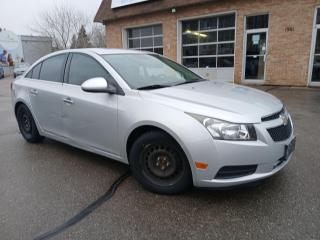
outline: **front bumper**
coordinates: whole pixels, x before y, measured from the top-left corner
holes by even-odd
[[[200,155],[196,152],[194,153],[198,156],[193,161],[203,161],[208,163],[208,168],[205,170],[195,169],[193,173],[197,173],[194,177],[194,185],[198,187],[210,187],[214,188],[235,186],[257,181],[267,178],[278,172],[286,166],[292,157],[292,153],[284,160],[286,147],[295,139],[292,125],[292,132],[290,137],[284,141],[278,142],[274,142],[267,130],[269,128],[281,125],[282,123],[281,119],[277,119],[272,121],[260,123],[255,125],[258,140],[253,142],[247,141],[228,141],[214,140],[214,146],[210,149]],[[239,177],[223,179],[217,179],[216,176],[220,169],[227,166],[245,166],[248,165],[257,165],[255,172],[249,175]],[[202,159],[205,155],[211,159]]]

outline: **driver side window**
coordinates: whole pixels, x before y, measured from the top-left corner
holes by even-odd
[[[108,80],[112,78],[110,74],[94,59],[89,56],[88,56],[81,54],[74,53],[71,60],[69,72],[69,84],[78,85],[80,85],[85,81],[92,78],[98,77],[102,77]]]

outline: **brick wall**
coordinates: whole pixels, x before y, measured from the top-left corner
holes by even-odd
[[[112,21],[107,23],[107,46],[110,48],[122,48],[122,29],[137,25],[149,24],[161,22],[163,26],[163,33],[164,55],[177,61],[177,21],[182,18],[233,11],[237,13],[236,28],[235,71],[235,82],[240,83],[242,78],[243,56],[244,19],[246,15],[269,13],[269,28],[268,51],[266,70],[266,84],[305,86],[308,84],[308,71],[310,55],[313,23],[315,7],[320,5],[320,0],[232,0],[228,1],[217,1],[209,4],[205,4],[177,9],[177,13],[171,13],[171,11],[161,12],[131,18]],[[294,28],[294,31],[286,31],[287,27]]]

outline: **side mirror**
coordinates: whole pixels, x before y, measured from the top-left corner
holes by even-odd
[[[89,79],[82,83],[81,87],[83,91],[87,92],[98,93],[106,93],[115,94],[117,91],[116,87],[113,85],[108,83],[105,79],[101,77],[99,77],[95,78]]]

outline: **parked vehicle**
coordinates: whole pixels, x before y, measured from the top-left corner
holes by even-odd
[[[0,64],[0,79],[4,78],[4,69]]]
[[[172,194],[182,192],[192,185],[199,187],[228,187],[260,180],[271,176],[283,168],[289,162],[295,147],[295,139],[291,117],[281,101],[268,93],[242,86],[203,79],[183,66],[157,54],[127,50],[109,49],[60,50],[39,60],[20,78],[15,80],[12,86],[12,101],[19,127],[23,137],[29,142],[36,143],[47,137],[129,164],[133,174],[144,187],[157,193]]]
[[[13,69],[14,74],[14,78],[16,78],[18,76],[22,75],[27,71],[30,66],[30,64],[26,63],[16,63],[15,67],[14,65],[14,71]]]

